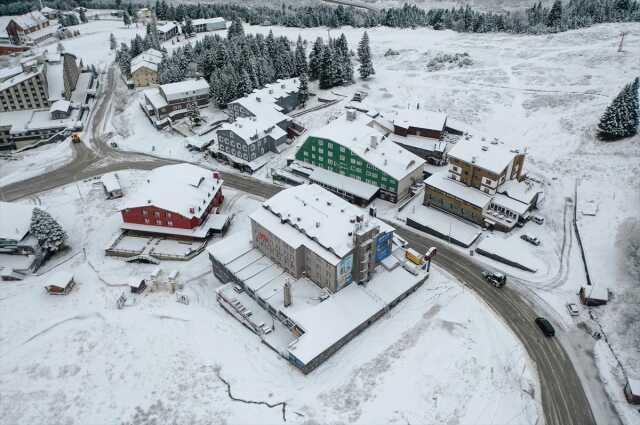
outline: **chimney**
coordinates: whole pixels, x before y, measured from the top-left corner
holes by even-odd
[[[284,299],[283,301],[284,307],[289,307],[292,303],[291,285],[290,284],[288,280],[284,285],[284,292],[283,290]]]
[[[318,221],[315,222],[315,227],[318,228],[320,227],[320,222]]]
[[[370,140],[370,144],[371,148],[376,148],[378,144],[377,136],[373,135],[372,135]]]
[[[354,110],[348,110],[347,113],[347,120],[350,121],[355,121],[356,117],[356,111]]]
[[[484,145],[481,147],[482,151],[488,151],[488,146]]]
[[[261,102],[261,98],[260,97],[256,97],[256,101],[259,102]]]
[[[471,162],[473,163],[471,164],[475,164],[476,162],[476,156],[472,156]]]

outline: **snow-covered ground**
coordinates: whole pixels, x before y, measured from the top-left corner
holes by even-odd
[[[12,155],[12,160],[0,159],[0,187],[14,182],[27,179],[62,167],[73,159],[73,152],[70,139],[65,139],[64,141],[25,151],[21,153]]]
[[[521,290],[535,300],[560,326],[584,336],[580,323],[596,326],[585,308],[577,319],[569,317],[565,308],[566,302],[577,302],[576,291],[586,280],[571,224],[575,185],[578,180],[583,196],[597,201],[599,209],[595,217],[578,217],[591,273],[614,292],[615,298],[609,306],[593,309],[628,374],[640,376],[637,352],[640,330],[637,324],[637,276],[628,262],[628,241],[640,231],[635,220],[640,202],[637,190],[639,177],[640,136],[609,144],[595,139],[595,124],[606,106],[624,85],[640,73],[640,23],[598,25],[584,30],[540,36],[501,34],[459,34],[451,31],[409,30],[382,28],[368,29],[376,74],[372,80],[333,90],[348,96],[361,88],[369,92],[368,102],[384,113],[420,104],[421,108],[444,111],[475,134],[497,137],[507,145],[527,149],[526,171],[545,185],[545,195],[538,214],[545,218],[544,226],[529,224],[510,237],[518,237],[521,232],[541,237],[542,247],[521,246],[545,266],[533,275],[484,258],[479,260],[507,271]],[[201,160],[201,155],[188,153],[182,146],[184,138],[174,133],[155,131],[131,96],[122,114],[114,113],[109,122],[111,132],[130,130],[116,135],[120,148],[192,160]],[[114,57],[108,46],[109,33],[113,32],[119,41],[128,41],[140,29],[126,28],[119,21],[99,21],[81,26],[82,37],[62,41],[66,49],[103,69]],[[598,341],[595,348],[602,379],[607,381],[610,394],[618,402],[621,398],[622,376],[606,345]],[[429,59],[441,52],[469,54],[474,65],[465,68],[428,72],[425,67]],[[245,26],[245,32],[273,33],[295,39],[299,34],[308,41],[327,36],[327,28],[307,29]],[[307,128],[318,128],[343,110],[343,101],[334,106],[299,118]],[[365,29],[343,28],[328,31],[333,38],[344,32],[353,50]],[[269,169],[283,164],[296,147],[292,147],[256,174],[260,178],[269,179]],[[621,401],[618,406],[629,424],[637,421],[640,415]],[[625,51],[617,52],[620,31],[626,31]],[[384,214],[395,215],[393,205],[380,201]],[[400,52],[399,56],[383,57],[389,47]],[[283,378],[300,387],[302,383],[293,378]],[[417,421],[432,422],[438,418],[422,417]],[[213,115],[221,112],[211,105],[208,112]],[[165,43],[169,51],[176,45]],[[313,416],[321,421],[332,418]]]
[[[17,282],[4,282],[0,308],[0,413],[3,423],[55,424],[70,423],[172,423],[180,424],[239,423],[283,423],[281,410],[231,401],[217,373],[230,383],[233,396],[272,403],[287,401],[287,423],[442,423],[453,420],[460,424],[485,423],[534,424],[540,418],[536,370],[513,335],[476,296],[437,268],[423,287],[306,377],[264,345],[215,303],[215,289],[221,285],[213,276],[206,252],[189,262],[162,262],[164,273],[177,269],[191,303],[187,306],[177,303],[173,294],[163,292],[147,293],[136,297],[135,304],[118,311],[115,301],[128,283],[147,276],[157,266],[126,263],[119,259],[104,256],[104,247],[118,235],[118,201],[106,201],[96,179],[44,193],[37,199],[69,232],[72,251],[46,265],[43,274]],[[259,199],[226,189],[226,210],[237,214],[229,232],[247,231],[249,213],[259,206]],[[54,270],[73,270],[78,285],[67,297],[47,296],[42,287]],[[144,172],[120,172],[120,180],[126,194],[145,177]]]

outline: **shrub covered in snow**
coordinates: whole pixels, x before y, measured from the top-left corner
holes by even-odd
[[[67,238],[67,234],[57,222],[46,212],[35,207],[31,220],[30,231],[38,241],[39,246],[48,253],[53,253],[58,251],[64,244]]]
[[[470,66],[474,63],[473,62],[468,53],[464,52],[465,53],[458,53],[452,54],[440,53],[431,59],[427,64],[427,70],[431,72],[445,69],[462,68]]]

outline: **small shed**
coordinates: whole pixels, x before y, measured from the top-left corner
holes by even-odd
[[[607,303],[609,299],[609,292],[606,287],[591,285],[580,287],[579,297],[580,296],[581,303],[587,306],[598,306],[603,305]]]
[[[123,195],[122,189],[116,172],[104,174],[101,178],[101,180],[107,199],[113,199],[122,197]]]
[[[62,272],[57,272],[47,279],[47,284],[44,289],[51,295],[67,295],[72,289],[75,285],[74,277],[72,272],[66,271],[60,271]]]
[[[129,284],[131,292],[132,293],[137,294],[141,294],[146,288],[147,287],[145,279],[139,279]]]
[[[628,378],[624,390],[625,396],[627,400],[630,404],[640,404],[640,380],[636,379]]]

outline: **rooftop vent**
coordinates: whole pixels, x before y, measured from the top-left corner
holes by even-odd
[[[375,135],[371,135],[370,142],[370,146],[375,149],[378,145],[378,140],[376,136]]]
[[[356,118],[356,111],[354,110],[348,110],[347,113],[346,117],[348,121],[354,121]]]
[[[474,164],[476,163],[476,156],[472,156],[471,162]]]
[[[318,221],[315,222],[315,227],[318,228],[320,227],[320,222]]]
[[[261,98],[260,97],[256,97],[256,101],[259,102],[261,102]]]
[[[331,201],[326,201],[327,206],[331,206],[332,205]]]
[[[481,147],[482,151],[488,151],[488,146],[484,145]]]

